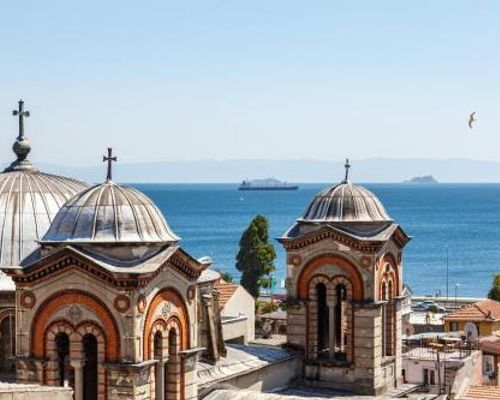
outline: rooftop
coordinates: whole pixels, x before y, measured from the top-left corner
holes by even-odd
[[[221,279],[215,284],[215,288],[219,293],[219,305],[222,309],[223,308],[231,298],[240,286],[240,285],[236,284],[228,283]]]
[[[500,400],[500,387],[496,386],[476,385],[470,385],[466,393],[462,400]]]
[[[460,310],[454,312],[444,317],[445,320],[450,321],[487,321],[500,320],[500,302],[495,301],[493,300],[487,299],[475,303]]]
[[[227,356],[222,358],[214,365],[200,361],[197,367],[198,387],[209,387],[213,384],[230,378],[237,375],[247,373],[253,370],[265,367],[271,364],[294,358],[296,354],[286,349],[259,346],[230,344],[232,345],[227,345]]]
[[[264,393],[248,390],[216,390],[204,399],[206,400],[301,400],[305,399],[310,400],[323,400],[327,399],[332,400],[386,400],[400,397],[404,393],[411,392],[415,387],[415,385],[405,384],[398,388],[390,391],[381,396],[371,396],[355,395],[346,391],[298,385],[271,392]]]

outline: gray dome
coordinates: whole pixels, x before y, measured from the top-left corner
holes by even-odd
[[[135,189],[114,184],[111,180],[92,187],[80,193],[68,201],[60,210],[43,239],[43,243],[57,242],[92,243],[169,243],[178,241],[179,239],[168,225],[160,210],[156,206],[147,196]]]
[[[72,179],[44,173],[37,171],[32,168],[16,168],[0,174],[0,267],[19,265],[20,261],[28,255],[37,247],[37,243],[47,231],[56,214],[65,202],[79,192],[87,188],[88,184]]]
[[[341,223],[346,222],[366,223],[375,222],[390,222],[391,220],[380,200],[371,192],[362,186],[355,185],[346,180],[336,186],[325,189],[318,193],[311,202],[304,215],[299,221],[310,222],[337,222]]]

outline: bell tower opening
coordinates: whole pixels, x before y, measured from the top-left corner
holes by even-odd
[[[87,334],[83,337],[82,341],[85,359],[85,363],[83,371],[83,384],[84,382],[83,391],[83,400],[94,400],[98,398],[97,393],[97,340],[93,334]]]
[[[59,386],[69,387],[74,385],[70,382],[69,353],[69,337],[65,332],[61,332],[56,335],[55,339],[58,365]]]
[[[318,328],[317,333],[318,337],[317,338],[318,347],[317,352],[318,358],[323,359],[328,358],[328,354],[329,348],[328,344],[329,340],[329,315],[327,301],[327,289],[325,283],[319,283],[316,285],[317,301],[317,322]]]

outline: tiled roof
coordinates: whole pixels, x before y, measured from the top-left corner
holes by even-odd
[[[480,386],[470,385],[463,399],[466,400],[500,400],[500,387],[496,386],[483,386],[485,385]]]
[[[488,339],[484,340],[484,338],[481,342],[481,348],[484,354],[500,355],[500,338],[495,339]]]
[[[215,284],[215,288],[219,293],[219,305],[221,309],[222,309],[231,298],[239,287],[241,285],[228,283],[221,279]]]
[[[473,321],[496,320],[500,320],[500,302],[488,299],[473,304],[467,307],[457,311],[445,316],[445,320],[452,321]]]

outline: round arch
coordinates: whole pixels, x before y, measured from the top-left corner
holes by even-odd
[[[382,256],[379,262],[378,275],[378,298],[382,300],[382,286],[383,282],[387,282],[392,281],[393,285],[392,290],[392,296],[399,296],[401,288],[400,285],[400,279],[399,275],[398,264],[395,258],[392,253],[385,253],[383,257]],[[388,263],[391,267],[389,272],[385,271],[385,267]]]
[[[352,285],[353,294],[353,299],[356,301],[362,301],[364,297],[363,281],[360,273],[356,266],[346,259],[336,254],[325,254],[316,257],[307,262],[298,277],[298,298],[305,299],[308,295],[309,283],[314,274],[317,269],[324,265],[336,265],[346,272]]]
[[[39,307],[33,319],[31,327],[31,342],[32,356],[42,358],[44,354],[44,336],[48,322],[57,310],[69,304],[78,304],[86,306],[91,309],[101,322],[106,333],[107,342],[106,349],[106,357],[108,361],[115,361],[119,359],[120,355],[120,336],[118,327],[116,322],[108,308],[98,299],[89,293],[77,290],[66,290],[68,291],[57,292],[43,302]]]
[[[153,320],[156,311],[160,304],[164,302],[169,302],[175,305],[175,306],[178,311],[167,317],[168,323],[173,316],[178,321],[180,342],[180,346],[182,350],[189,348],[190,344],[189,319],[187,309],[182,297],[174,288],[169,287],[161,290],[154,296],[149,305],[147,310],[144,324],[143,345],[143,353],[144,359],[149,359],[151,354],[151,348],[152,344],[150,340],[153,328],[158,322],[158,320]]]

